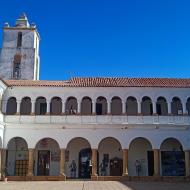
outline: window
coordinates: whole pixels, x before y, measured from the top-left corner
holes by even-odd
[[[14,63],[13,74],[13,78],[16,79],[20,79],[21,77],[21,64],[19,63]]]
[[[22,32],[19,32],[18,34],[17,43],[17,47],[21,47],[22,45]]]

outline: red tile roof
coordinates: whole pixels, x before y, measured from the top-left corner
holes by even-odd
[[[34,86],[53,87],[157,87],[178,88],[190,88],[190,79],[186,79],[168,78],[101,78],[95,77],[97,78],[80,78],[74,77],[76,78],[71,78],[70,80],[64,81],[51,81],[41,80],[37,81],[29,80],[5,80],[5,84],[6,82],[8,86]]]

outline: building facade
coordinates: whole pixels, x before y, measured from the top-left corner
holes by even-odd
[[[184,176],[189,179],[190,173],[190,79],[148,78],[75,78],[65,81],[45,81],[39,80],[39,35],[34,24],[29,24],[26,16],[22,15],[16,22],[15,26],[11,27],[6,23],[4,29],[3,45],[0,56],[0,98],[1,102],[0,117],[0,165],[1,177],[6,176],[11,179],[46,180],[63,180],[71,178],[90,178],[94,180],[117,179],[140,176],[156,179],[166,176]]]

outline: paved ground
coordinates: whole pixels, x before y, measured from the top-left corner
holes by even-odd
[[[0,190],[189,190],[190,188],[190,183],[184,183],[180,182],[176,183],[156,182],[126,182],[125,184],[118,182],[109,182],[111,181],[105,182],[84,181],[73,181],[61,182],[57,181],[59,182],[6,182],[0,182]]]

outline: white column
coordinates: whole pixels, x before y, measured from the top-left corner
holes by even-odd
[[[81,104],[82,100],[77,100],[77,105],[78,103],[77,108],[77,114],[81,114]]]
[[[46,113],[47,115],[50,114],[50,106],[51,100],[47,100],[46,102],[47,104],[47,108]]]
[[[17,113],[15,114],[20,114],[20,110],[21,100],[17,100]]]
[[[126,114],[126,102],[122,100],[122,114]]]
[[[2,113],[6,113],[7,102],[9,101],[5,100],[2,100]]]
[[[172,115],[172,111],[171,107],[172,103],[171,101],[168,101],[168,115]]]
[[[66,105],[66,101],[64,100],[62,100],[62,114],[65,114]]]
[[[139,100],[137,100],[138,110],[138,115],[141,115],[142,111],[141,113],[141,101]]]
[[[183,115],[186,115],[187,114],[186,103],[187,102],[182,102],[183,110]]]
[[[31,115],[34,115],[35,113],[35,105],[36,101],[35,100],[31,100]]]
[[[96,100],[92,100],[92,114],[95,115],[96,115]]]
[[[107,114],[110,115],[111,115],[111,103],[112,101],[111,100],[107,100]]]
[[[157,114],[156,105],[157,102],[156,101],[152,101],[153,109],[153,115],[156,115]]]

